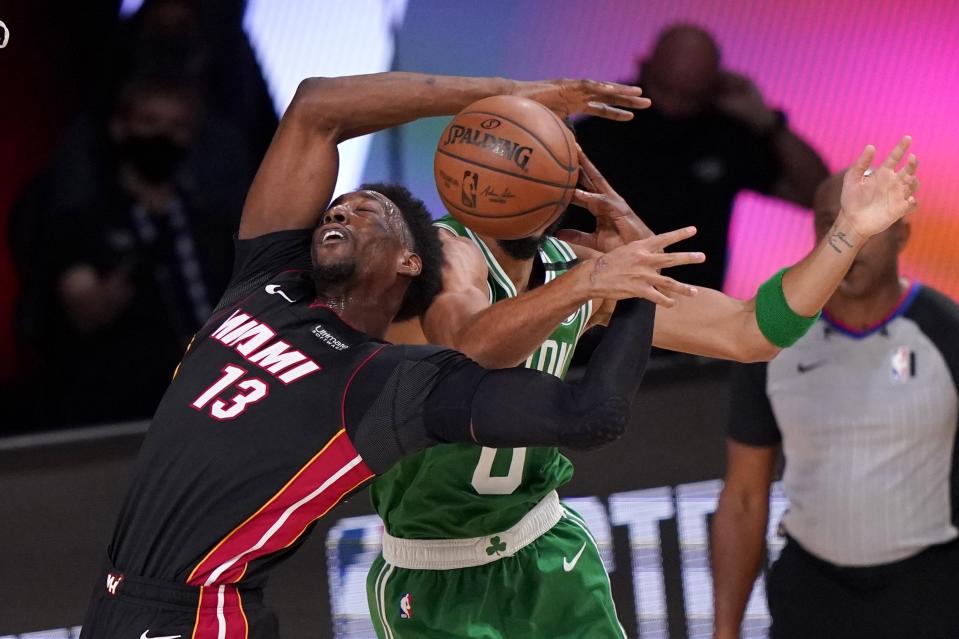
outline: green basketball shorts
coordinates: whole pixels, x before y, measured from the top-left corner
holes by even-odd
[[[463,637],[491,639],[586,637],[601,639],[626,637],[615,611],[609,580],[597,548],[581,516],[560,503],[554,491],[545,498],[517,524],[506,531],[481,538],[448,540],[405,540],[384,535],[384,553],[375,560],[367,579],[368,602],[374,626],[379,639],[413,639]]]

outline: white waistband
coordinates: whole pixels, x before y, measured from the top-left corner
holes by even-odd
[[[480,566],[511,556],[547,532],[562,518],[564,511],[556,492],[552,491],[548,494],[517,523],[506,531],[475,538],[457,539],[406,539],[394,537],[384,531],[382,541],[382,551],[384,559],[387,563],[400,568],[428,570],[448,570]]]

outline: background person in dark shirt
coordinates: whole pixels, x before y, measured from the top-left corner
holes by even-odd
[[[756,86],[749,78],[721,69],[719,47],[708,33],[694,26],[680,25],[667,28],[659,37],[653,53],[642,62],[638,83],[652,102],[651,108],[638,112],[631,122],[612,125],[594,117],[576,124],[577,138],[588,156],[655,233],[689,223],[700,230],[689,244],[691,250],[703,251],[709,258],[705,263],[675,270],[679,280],[721,291],[727,262],[727,238],[734,199],[745,188],[810,207],[815,186],[828,175],[827,169],[816,152],[788,128],[784,114],[769,107]],[[592,223],[591,216],[580,211],[573,214],[566,225],[586,230]]]
[[[166,77],[139,77],[124,85],[106,124],[87,119],[74,128],[52,164],[25,189],[11,219],[16,261],[24,284],[18,303],[18,330],[32,352],[36,386],[43,396],[30,413],[31,421],[46,427],[148,417],[153,411],[188,340],[206,318],[227,283],[232,253],[230,237],[251,171],[242,145],[209,115],[197,86],[192,81]],[[110,396],[98,391],[106,385],[119,390]],[[83,361],[84,373],[78,376],[74,363]]]
[[[716,639],[737,638],[747,601],[762,560],[767,527],[770,485],[780,447],[786,459],[783,482],[790,506],[782,522],[788,541],[765,581],[774,639],[825,637],[832,639],[922,637],[926,639],[947,639],[959,636],[959,552],[959,477],[956,450],[959,403],[959,306],[937,291],[899,277],[898,256],[909,235],[909,223],[903,219],[869,241],[828,303],[818,324],[770,363],[738,367],[734,379],[727,445],[727,475],[713,524],[712,547]],[[841,176],[831,177],[815,195],[816,234],[823,238],[839,209]]]

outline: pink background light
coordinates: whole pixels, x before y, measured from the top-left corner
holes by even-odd
[[[693,22],[712,32],[721,47],[724,66],[754,79],[770,105],[786,110],[792,128],[815,146],[833,171],[852,163],[867,143],[874,143],[883,157],[903,133],[914,136],[913,150],[920,158],[920,208],[914,215],[913,236],[903,258],[904,272],[959,298],[959,124],[959,3],[941,0],[851,2],[812,0],[745,2],[723,0],[555,2],[484,2],[481,21],[472,3],[412,3],[400,36],[401,69],[447,73],[501,75],[520,78],[579,77],[632,81],[637,75],[637,63],[651,48],[659,31],[676,22]],[[730,238],[731,259],[725,289],[740,298],[753,295],[759,283],[780,267],[799,260],[812,245],[811,215],[805,210],[746,192],[737,199]],[[432,149],[443,123],[419,125],[404,153],[409,184],[428,199],[434,190],[431,173]],[[429,200],[435,213],[443,210],[437,199]]]

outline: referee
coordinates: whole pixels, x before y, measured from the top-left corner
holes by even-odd
[[[771,566],[766,587],[774,639],[921,637],[925,639],[959,638],[959,544],[956,540],[959,505],[959,477],[956,460],[959,364],[959,307],[937,291],[899,277],[897,258],[909,235],[908,221],[902,220],[871,240],[863,249],[824,310],[821,320],[798,342],[769,363],[739,367],[735,373],[727,445],[727,474],[711,530],[716,639],[738,637],[746,603],[763,560],[770,485],[780,446],[786,461],[783,481],[790,505],[780,525],[788,541],[779,559]],[[819,187],[814,200],[816,235],[821,239],[838,213],[842,176],[832,176]]]

